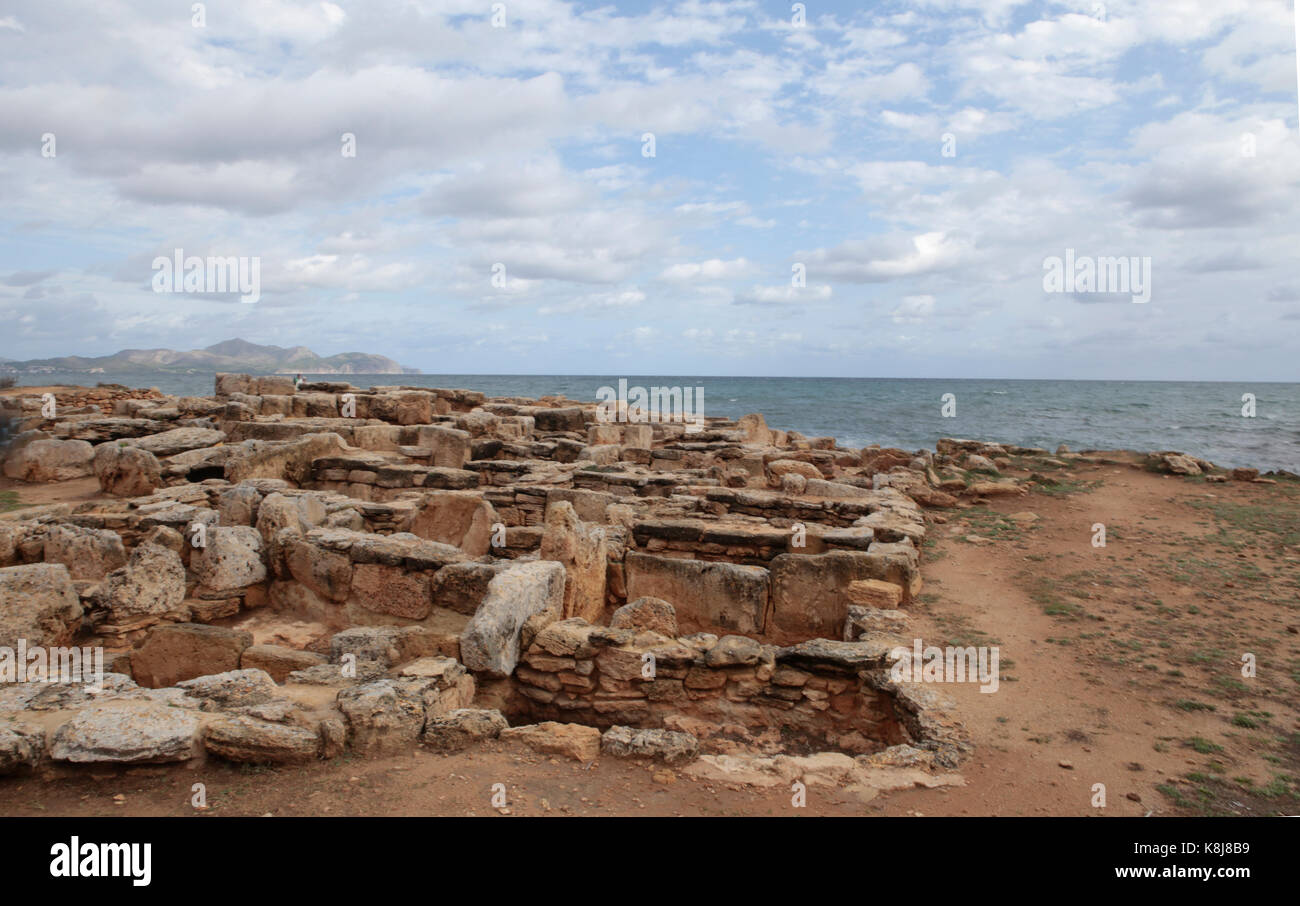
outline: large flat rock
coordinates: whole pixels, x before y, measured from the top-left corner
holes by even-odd
[[[128,706],[105,705],[81,711],[56,731],[50,754],[54,760],[78,763],[137,763],[186,761],[195,754],[201,724],[194,714],[184,709],[151,703]]]

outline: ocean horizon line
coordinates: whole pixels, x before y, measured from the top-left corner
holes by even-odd
[[[1200,379],[1097,378],[914,377],[806,375],[781,375],[695,374],[687,372],[662,372],[659,377],[668,376],[726,380],[850,380],[873,381],[986,381],[1009,382],[1114,383],[1258,385],[1263,384],[1281,385],[1300,384],[1300,376],[1293,380],[1259,380],[1243,379],[1231,381]],[[543,372],[422,372],[411,374],[357,372],[347,373],[302,371],[297,374],[341,378],[361,376],[372,377],[386,376],[447,377],[480,377],[485,378],[508,377],[581,379],[586,378],[608,379],[608,374],[549,373]],[[638,378],[654,378],[655,375],[626,373],[618,376],[629,379]],[[291,372],[276,372],[283,375]]]

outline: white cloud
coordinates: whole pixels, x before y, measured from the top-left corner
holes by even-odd
[[[198,346],[238,329],[282,345],[338,342],[449,370],[571,370],[570,361],[698,367],[702,357],[726,356],[735,372],[912,369],[920,355],[964,368],[995,348],[1026,369],[1173,368],[1193,359],[1224,370],[1264,363],[1288,377],[1293,252],[1300,238],[1292,11],[1286,0],[1108,0],[1105,21],[1090,15],[1092,3],[930,0],[871,9],[810,7],[808,28],[794,29],[784,7],[686,0],[649,9],[543,0],[508,3],[509,28],[493,29],[481,0],[410,4],[404,0],[237,0],[209,10],[207,29],[190,28],[188,5],[89,6],[74,16],[39,0],[11,0],[0,27],[0,314],[19,326],[0,356],[113,351],[104,344]],[[1093,306],[1042,298],[1041,260],[1068,247],[1085,254],[1150,254],[1158,288],[1149,307]],[[174,249],[261,257],[264,295],[256,307],[207,298],[162,299],[147,291],[151,256]],[[1230,298],[1233,338],[1257,351],[1243,359],[1200,354],[1222,318]],[[792,262],[806,264],[809,288],[782,285]],[[40,157],[40,136],[57,135],[58,157]],[[356,134],[357,157],[340,155],[341,133]],[[892,333],[868,330],[872,311],[896,326]],[[656,133],[656,157],[641,157],[641,135]],[[956,157],[941,156],[943,133],[956,136]],[[506,266],[505,286],[490,284],[495,263]],[[1111,350],[1151,350],[1114,363]],[[1242,154],[1245,132],[1254,136],[1255,156]]]
[[[807,255],[809,275],[840,279],[850,282],[881,282],[933,273],[953,268],[969,259],[974,249],[968,239],[938,231],[908,237],[894,236],[879,240],[850,240],[829,249],[818,249]]]
[[[660,275],[661,279],[671,282],[680,282],[700,280],[715,280],[728,279],[744,275],[752,269],[751,263],[744,258],[739,258],[728,261],[714,258],[699,262],[685,262],[673,265],[665,269]]]

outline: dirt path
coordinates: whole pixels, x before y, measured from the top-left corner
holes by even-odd
[[[65,503],[75,506],[89,501],[111,499],[111,496],[102,492],[97,479],[93,476],[65,481],[34,484],[0,476],[0,512],[15,508],[19,505],[30,506]]]
[[[793,807],[789,790],[700,783],[670,768],[604,758],[590,767],[565,759],[505,752],[490,747],[446,756],[419,750],[405,755],[374,759],[345,759],[293,768],[243,768],[214,761],[192,768],[156,766],[121,769],[61,770],[57,780],[50,776],[16,778],[0,783],[0,816],[59,815],[112,816],[262,815],[291,816],[493,816],[502,815],[553,816],[848,816],[881,813],[881,802],[864,803],[843,791],[812,788],[805,807]],[[504,784],[505,809],[493,806],[494,785]],[[195,784],[202,784],[208,808],[194,807]]]
[[[1278,522],[1298,517],[1294,488],[1282,498],[1277,486],[1193,482],[1122,467],[1084,467],[1073,473],[1065,496],[1034,494],[963,513],[939,529],[925,566],[927,588],[914,627],[927,644],[999,645],[1004,679],[996,693],[980,693],[975,685],[949,686],[978,747],[964,787],[941,795],[914,791],[890,797],[888,812],[921,810],[936,814],[1069,815],[1172,813],[1272,814],[1295,809],[1297,755],[1296,621],[1297,556],[1294,542],[1280,554],[1272,539],[1230,528],[1223,535],[1214,509],[1278,508]],[[1260,675],[1251,680],[1240,677],[1240,654],[1256,653]],[[1106,525],[1106,547],[1092,546],[1095,523]],[[1105,784],[1105,809],[1093,807],[1096,783]],[[1023,523],[997,517],[1022,512],[1040,517]]]

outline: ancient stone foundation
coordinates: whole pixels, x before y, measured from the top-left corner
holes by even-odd
[[[489,399],[473,391],[292,382],[288,378],[222,374],[211,398],[176,398],[153,394],[80,395],[51,421],[28,399],[7,414],[19,432],[4,453],[4,474],[29,483],[94,477],[102,493],[89,503],[28,508],[0,516],[0,649],[76,647],[103,653],[103,687],[35,681],[0,684],[0,773],[46,764],[176,762],[209,756],[236,762],[298,762],[342,753],[383,754],[418,745],[449,752],[489,740],[590,760],[603,755],[683,762],[709,757],[818,755],[932,770],[956,766],[970,746],[947,704],[928,687],[890,681],[891,648],[906,645],[907,609],[920,590],[928,508],[958,505],[960,498],[1022,491],[995,473],[1000,448],[954,446],[942,452],[838,448],[833,440],[769,429],[760,415],[710,420],[697,432],[680,423],[604,423],[593,404],[563,400]],[[993,471],[963,468],[973,456]]]

